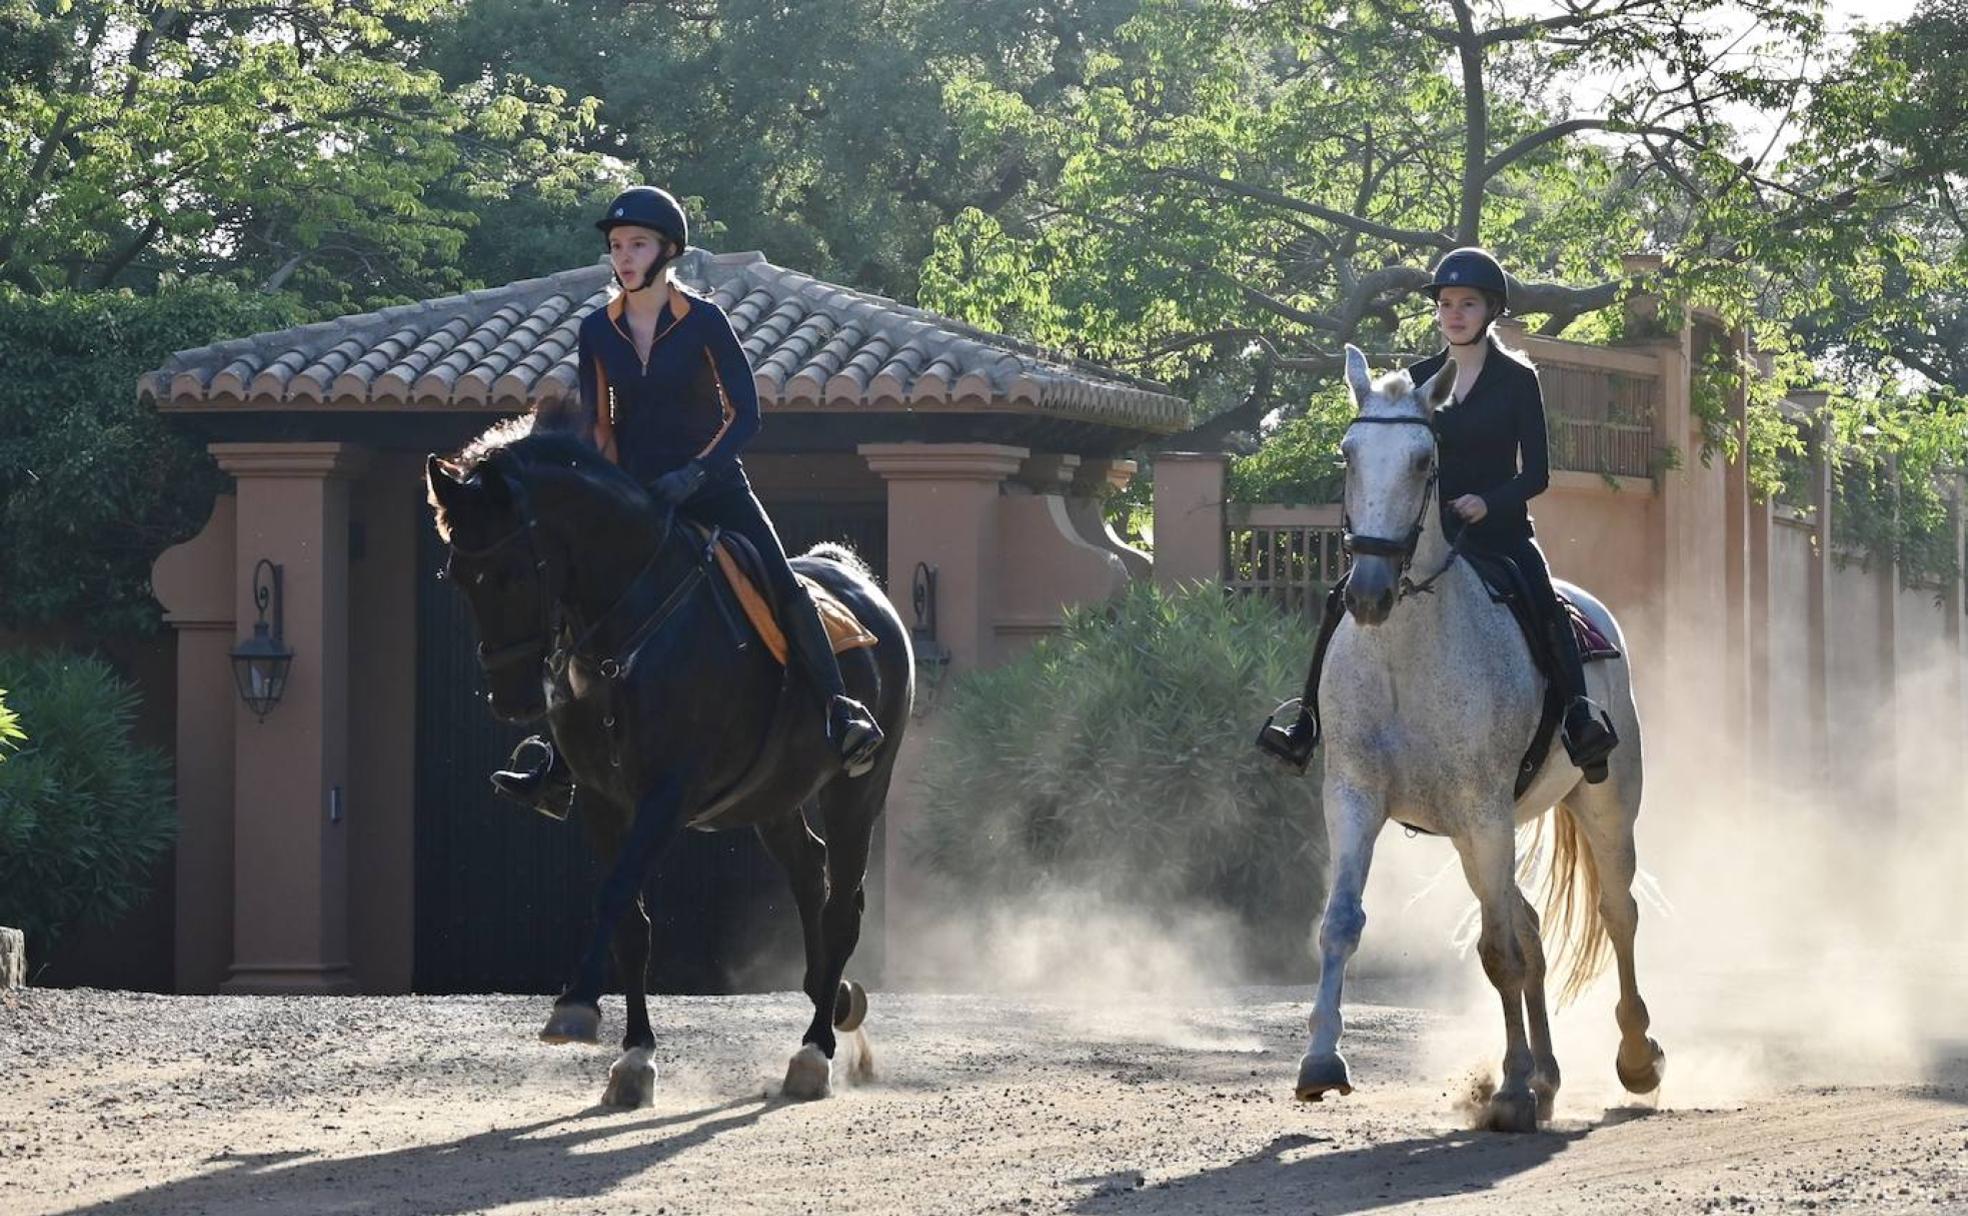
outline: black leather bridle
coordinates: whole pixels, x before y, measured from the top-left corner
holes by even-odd
[[[454,562],[459,558],[480,562],[519,542],[524,543],[540,609],[541,632],[505,645],[488,648],[482,640],[475,649],[480,667],[489,674],[521,662],[542,663],[550,650],[559,625],[558,591],[554,580],[549,577],[550,565],[536,542],[537,523],[522,485],[516,479],[508,478],[507,482],[519,521],[515,527],[482,547],[470,548],[452,541],[444,573],[446,579],[452,579]]]
[[[1356,415],[1348,425],[1394,425],[1417,426],[1428,430],[1437,449],[1417,515],[1404,536],[1398,539],[1355,532],[1348,508],[1342,505],[1343,546],[1348,555],[1385,557],[1398,560],[1400,577],[1398,598],[1404,599],[1411,595],[1432,592],[1433,586],[1458,558],[1466,527],[1458,529],[1443,565],[1427,578],[1417,583],[1407,578],[1423,529],[1423,520],[1436,499],[1439,479],[1439,440],[1432,421],[1423,418]]]

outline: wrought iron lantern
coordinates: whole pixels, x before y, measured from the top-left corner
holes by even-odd
[[[284,642],[282,626],[282,567],[262,557],[253,570],[253,592],[258,614],[251,636],[240,640],[230,653],[237,688],[244,703],[262,722],[283,695],[294,653]],[[271,628],[268,619],[269,607],[272,615]]]
[[[912,577],[911,600],[915,621],[911,634],[918,689],[914,710],[917,717],[925,715],[936,701],[952,659],[951,651],[936,636],[936,596],[937,568],[918,561]]]

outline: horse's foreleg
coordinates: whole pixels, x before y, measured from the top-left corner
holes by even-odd
[[[638,897],[643,879],[662,849],[675,837],[681,811],[682,777],[672,776],[660,779],[638,801],[632,826],[609,866],[609,871],[595,899],[595,920],[574,981],[555,1002],[555,1012],[541,1036],[552,1041],[598,1041],[599,999],[605,985],[607,961],[616,929]],[[645,931],[643,953],[646,966],[647,938]],[[639,982],[629,986],[637,989],[647,986]]]
[[[823,924],[828,846],[810,831],[803,814],[797,812],[756,828],[760,840],[786,873],[795,899],[803,929],[805,964],[802,987],[815,1007],[814,1025],[828,1023],[821,1011],[833,1008],[833,993],[823,987],[827,969],[827,949]],[[789,1067],[784,1088],[790,1097],[821,1098],[830,1092],[833,1041],[829,1027],[824,1048],[815,1046],[811,1029]]]
[[[1525,1029],[1525,993],[1531,967],[1518,929],[1523,898],[1515,878],[1515,856],[1511,809],[1507,803],[1481,816],[1472,832],[1454,838],[1467,879],[1480,904],[1481,925],[1478,950],[1486,974],[1498,992],[1504,1015],[1506,1043],[1501,1084],[1490,1101],[1487,1123],[1493,1130],[1522,1132],[1536,1130],[1537,1101],[1530,1085],[1534,1064]]]
[[[1302,1059],[1295,1094],[1301,1100],[1318,1101],[1329,1090],[1345,1095],[1352,1091],[1347,1065],[1337,1049],[1343,1028],[1340,1009],[1345,968],[1360,942],[1365,923],[1363,896],[1376,840],[1387,816],[1382,800],[1335,781],[1329,781],[1325,801],[1331,859],[1331,881],[1320,933],[1321,971],[1314,1009],[1310,1019],[1310,1042]]]
[[[648,1017],[646,996],[650,925],[642,897],[637,897],[630,911],[618,919],[613,944],[614,959],[625,990],[627,1016],[621,1054],[612,1066],[602,1104],[634,1109],[651,1104],[657,1075],[652,1061],[654,1040]]]
[[[1665,1053],[1649,1034],[1650,1013],[1638,990],[1634,956],[1639,910],[1631,889],[1638,868],[1633,838],[1634,809],[1625,805],[1629,800],[1637,804],[1637,793],[1627,794],[1611,782],[1574,791],[1565,801],[1585,837],[1599,885],[1598,911],[1614,950],[1620,994],[1615,1013],[1622,1037],[1616,1058],[1616,1072],[1624,1088],[1635,1094],[1648,1094],[1660,1088],[1665,1064]]]
[[[1515,925],[1520,948],[1526,961],[1524,1000],[1533,1065],[1530,1084],[1537,1101],[1538,1120],[1549,1121],[1552,1117],[1561,1077],[1553,1046],[1549,1023],[1545,983],[1547,969],[1537,911],[1520,891]]]

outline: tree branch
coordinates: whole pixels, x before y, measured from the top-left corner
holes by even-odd
[[[1451,0],[1457,22],[1458,36],[1456,46],[1462,74],[1465,123],[1463,165],[1456,227],[1458,244],[1467,246],[1481,244],[1481,222],[1484,187],[1488,180],[1483,171],[1487,156],[1489,119],[1484,72],[1483,45],[1475,35],[1473,14],[1466,0]]]
[[[1156,175],[1180,178],[1215,189],[1220,189],[1329,222],[1360,233],[1399,243],[1444,249],[1454,248],[1454,240],[1443,233],[1395,227],[1295,198],[1281,192],[1186,168],[1172,166],[1156,170]]]
[[[1673,128],[1631,124],[1613,118],[1594,117],[1571,119],[1549,126],[1525,136],[1491,158],[1481,169],[1485,183],[1510,164],[1527,156],[1541,147],[1585,130],[1603,130],[1620,134],[1655,136],[1703,147],[1684,132]]]
[[[162,231],[163,223],[159,217],[153,213],[147,220],[142,229],[135,233],[98,271],[94,284],[98,289],[107,288],[156,237]]]

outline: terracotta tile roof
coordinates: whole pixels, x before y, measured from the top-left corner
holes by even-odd
[[[1015,411],[1170,433],[1188,425],[1189,405],[1164,386],[980,330],[940,316],[773,265],[756,253],[715,255],[693,248],[679,263],[680,278],[727,310],[754,366],[761,403],[770,411]],[[139,396],[167,412],[254,410],[518,410],[559,400],[576,391],[574,352],[578,322],[611,295],[609,269],[598,264],[559,274],[182,351],[138,381]]]

